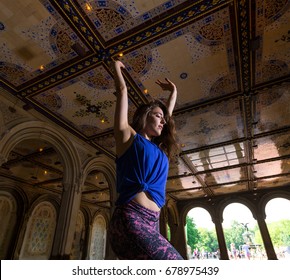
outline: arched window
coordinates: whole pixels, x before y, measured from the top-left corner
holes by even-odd
[[[107,233],[106,230],[106,222],[103,216],[99,215],[94,219],[92,230],[92,233],[90,251],[90,259],[100,260],[105,258],[106,238]]]
[[[20,259],[49,259],[51,251],[55,230],[56,224],[56,219],[57,215],[55,207],[51,203],[47,202],[42,202],[35,207],[30,218],[28,222],[23,244],[20,255]]]
[[[1,193],[0,196],[0,219],[1,223],[0,240],[0,259],[5,259],[13,230],[16,223],[16,202],[14,198],[10,195],[5,193]]]

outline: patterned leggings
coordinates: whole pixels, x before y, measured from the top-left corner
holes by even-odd
[[[176,250],[159,232],[159,213],[148,209],[132,201],[125,205],[118,206],[115,210],[110,223],[108,235],[112,247],[119,259],[124,260],[184,260]]]

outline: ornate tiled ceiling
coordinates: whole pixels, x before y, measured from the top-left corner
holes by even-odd
[[[112,60],[121,59],[126,66],[125,78],[129,89],[130,120],[136,107],[154,98],[166,99],[166,93],[160,91],[154,81],[167,77],[176,83],[179,94],[174,113],[181,150],[180,156],[171,165],[168,180],[168,195],[175,200],[217,196],[224,194],[251,191],[272,187],[289,186],[290,168],[290,115],[289,68],[290,64],[289,39],[290,16],[289,1],[285,0],[276,1],[260,0],[256,1],[212,0],[203,1],[161,0],[134,1],[118,0],[96,1],[0,0],[0,81],[2,89],[26,104],[25,108],[39,112],[66,130],[92,146],[96,151],[115,159],[115,146],[112,131],[115,104],[114,85],[112,74]],[[16,147],[13,155],[32,158],[33,152],[28,149],[32,144],[26,143],[19,151]],[[53,183],[61,176],[62,168],[50,165],[51,178],[40,180]],[[42,161],[46,164],[59,162],[48,146],[48,151]],[[15,166],[12,154],[5,166],[15,175],[20,167]],[[27,163],[25,168],[33,168],[33,162]],[[103,194],[104,187],[96,188]],[[87,193],[95,189],[88,187]],[[88,177],[87,185],[92,186]]]

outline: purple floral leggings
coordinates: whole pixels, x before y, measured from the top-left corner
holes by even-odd
[[[159,213],[148,209],[138,204],[131,201],[128,204],[116,207],[110,222],[108,235],[112,248],[119,259],[124,260],[184,260],[177,251],[159,232]]]

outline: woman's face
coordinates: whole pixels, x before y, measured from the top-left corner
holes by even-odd
[[[164,114],[161,108],[159,107],[154,107],[148,114],[146,119],[146,123],[144,128],[142,131],[145,137],[151,140],[152,137],[155,137],[160,136],[164,125],[166,124],[166,122],[164,118]]]

